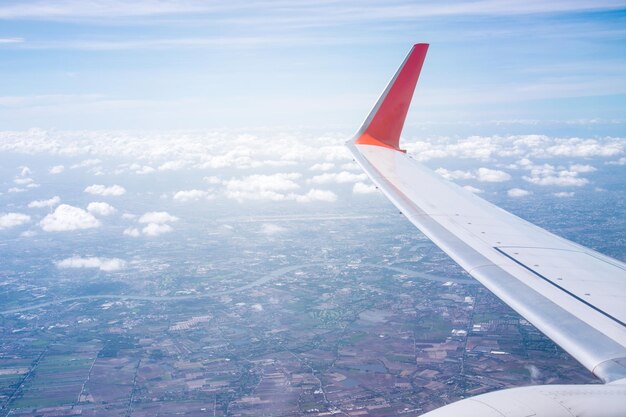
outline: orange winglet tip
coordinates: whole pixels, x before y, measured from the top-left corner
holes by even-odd
[[[355,144],[366,144],[385,147],[398,150],[400,137],[412,98],[415,87],[418,81],[429,45],[424,43],[413,45],[411,50],[401,65],[363,124],[356,136]]]
[[[406,153],[406,150],[398,148],[382,142],[373,137],[366,133],[362,135],[353,143],[357,144],[366,145],[371,145],[383,147]]]

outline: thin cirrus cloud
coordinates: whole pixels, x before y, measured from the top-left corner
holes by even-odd
[[[55,262],[56,266],[61,269],[76,268],[90,268],[97,269],[104,272],[111,272],[120,270],[126,267],[126,261],[118,258],[88,257],[81,257],[75,256]]]
[[[237,1],[226,4],[218,4],[196,0],[180,0],[166,1],[138,0],[131,2],[115,0],[100,2],[92,0],[67,0],[51,3],[42,0],[20,1],[6,1],[0,8],[0,19],[32,19],[105,18],[144,17],[170,15],[194,15],[210,14],[233,20],[232,12],[237,11],[248,24],[254,22],[254,14],[259,12],[262,5],[262,17],[266,19],[274,17],[273,22],[284,22],[320,20],[323,15],[333,22],[366,21],[376,18],[387,21],[417,17],[451,16],[460,15],[509,15],[619,9],[622,5],[618,2],[605,1],[587,2],[578,0],[542,2],[515,1],[503,3],[498,1],[484,0],[473,2],[456,1],[445,5],[434,1],[421,2],[420,7],[411,7],[413,3],[405,1],[396,2],[392,4],[364,3],[351,1],[339,3],[304,1],[296,3],[287,11],[279,4]]]

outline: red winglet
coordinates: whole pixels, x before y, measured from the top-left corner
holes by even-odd
[[[399,150],[399,140],[404,123],[429,45],[424,43],[414,45],[410,52],[396,73],[372,110],[356,136],[355,143],[381,146]]]

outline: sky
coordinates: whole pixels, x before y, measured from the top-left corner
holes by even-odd
[[[494,134],[544,134],[591,137],[624,135],[626,106],[626,1],[494,1],[488,0],[466,1],[273,1],[117,0],[3,0],[0,4],[0,131],[21,131],[29,129],[84,130],[137,129],[145,130],[278,128],[300,128],[310,132],[336,132],[349,135],[356,130],[413,43],[426,42],[431,44],[405,131],[407,136]]]

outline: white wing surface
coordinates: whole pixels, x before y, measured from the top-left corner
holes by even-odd
[[[626,264],[553,234],[501,209],[437,175],[417,162],[399,148],[399,137],[427,50],[428,44],[416,44],[409,54],[355,137],[347,144],[355,159],[372,180],[414,225],[470,274],[574,357],[603,381],[608,382],[626,378]]]

